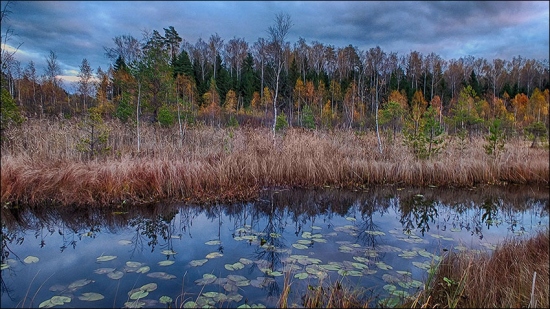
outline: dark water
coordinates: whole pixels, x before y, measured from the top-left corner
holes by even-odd
[[[263,192],[258,202],[202,206],[178,204],[96,209],[86,208],[37,208],[2,209],[2,244],[1,307],[168,307],[237,307],[254,306],[275,307],[283,288],[285,275],[290,277],[291,291],[288,300],[289,305],[302,306],[301,297],[310,285],[330,285],[337,281],[361,291],[372,307],[382,303],[391,307],[399,298],[414,294],[427,276],[430,265],[437,263],[445,252],[471,249],[489,252],[505,239],[529,237],[538,231],[548,229],[549,187],[512,187],[504,188],[449,189],[385,187],[361,191],[327,190],[271,190]]]

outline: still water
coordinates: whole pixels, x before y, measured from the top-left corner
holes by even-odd
[[[310,286],[330,285],[338,281],[349,287],[359,289],[372,306],[393,306],[398,300],[420,290],[431,265],[436,265],[444,253],[465,250],[491,251],[505,239],[529,237],[538,231],[547,229],[549,224],[549,200],[548,187],[483,187],[470,189],[406,188],[393,186],[355,191],[333,189],[315,190],[265,190],[255,202],[204,206],[181,204],[160,204],[132,207],[124,205],[100,209],[84,208],[2,208],[2,236],[1,307],[187,307],[276,307],[284,285],[285,276],[290,279],[291,291],[287,300],[290,306],[302,306],[301,298]]]

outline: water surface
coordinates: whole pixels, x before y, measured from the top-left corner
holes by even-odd
[[[227,205],[219,204],[205,206],[182,204],[160,204],[132,207],[125,205],[106,208],[2,208],[2,236],[1,307],[182,307],[243,307],[248,306],[275,307],[284,286],[284,277],[289,276],[292,287],[288,302],[301,307],[301,297],[310,285],[329,285],[337,281],[361,290],[373,307],[382,303],[391,307],[401,298],[416,293],[427,276],[430,266],[436,264],[446,252],[466,250],[490,251],[506,239],[527,237],[548,227],[549,187],[484,187],[472,189],[406,188],[393,186],[354,191],[327,188],[323,190],[265,190],[257,201]]]

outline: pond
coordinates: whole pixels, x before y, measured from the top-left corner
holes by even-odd
[[[392,306],[401,298],[413,294],[421,288],[431,266],[436,264],[445,252],[467,250],[491,251],[505,239],[530,236],[549,227],[549,187],[483,187],[468,189],[410,188],[387,186],[354,191],[328,188],[322,190],[276,189],[264,190],[256,201],[223,205],[219,204],[204,206],[179,203],[97,208],[20,207],[15,209],[2,207],[1,307],[194,307],[275,307],[283,290],[285,275],[290,279],[291,291],[287,300],[290,305],[302,306],[301,297],[310,286],[329,285],[338,281],[347,286],[360,290],[371,306],[381,305]]]

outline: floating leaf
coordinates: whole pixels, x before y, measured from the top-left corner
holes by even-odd
[[[240,257],[239,262],[245,265],[248,265],[253,263],[254,262],[250,260],[245,258],[241,258]]]
[[[106,274],[114,271],[116,269],[114,268],[99,268],[94,271],[97,274]]]
[[[6,269],[10,267],[9,264],[3,263],[1,263],[0,266],[0,270],[2,270]]]
[[[135,300],[137,300],[146,297],[149,293],[149,292],[141,290],[140,290],[136,292],[134,292],[131,296],[130,294],[130,299]]]
[[[57,305],[62,305],[65,303],[71,302],[71,298],[66,296],[53,296],[50,300],[52,304]]]
[[[317,226],[311,226],[311,229],[313,229],[317,230],[322,229],[321,227]]]
[[[362,263],[355,262],[351,264],[354,265],[352,266],[360,270],[368,268],[368,266]]]
[[[215,275],[211,274],[203,274],[203,278],[201,279],[195,280],[195,283],[198,285],[205,285],[213,283],[217,278]]]
[[[356,218],[350,217],[346,217],[345,219],[349,221],[353,221],[352,222],[356,221]]]
[[[155,283],[149,283],[140,287],[139,289],[143,291],[151,292],[157,289],[157,284]]]
[[[359,262],[364,263],[369,263],[369,259],[366,259],[368,258],[358,256],[354,256],[353,259]]]
[[[201,259],[199,260],[193,260],[189,262],[190,266],[196,267],[197,266],[201,266],[209,260],[207,259]]]
[[[420,250],[419,249],[418,254],[424,257],[431,257],[432,255],[431,253],[425,250]]]
[[[281,237],[281,234],[277,233],[270,233],[270,237],[274,238],[278,238]]]
[[[346,270],[342,269],[338,271],[339,274],[343,276],[349,275],[350,276],[362,276],[363,274],[362,272],[354,270]]]
[[[223,254],[220,254],[222,253],[215,251],[217,252],[212,252],[206,255],[207,260],[208,259],[211,259],[223,256]]]
[[[80,300],[87,301],[95,301],[99,300],[104,299],[104,297],[103,295],[98,293],[89,292],[87,293],[82,293],[81,297],[80,295],[79,298]]]
[[[243,296],[239,294],[235,293],[233,293],[227,296],[229,297],[227,298],[229,301],[240,302],[242,300]]]
[[[49,289],[50,291],[55,292],[63,291],[67,289],[67,286],[58,284],[56,284],[52,286]]]
[[[156,278],[163,279],[167,280],[176,278],[176,276],[163,272],[151,272],[153,273],[148,273],[147,276],[152,278]]]
[[[43,301],[43,302],[39,304],[39,308],[51,308],[56,305],[52,303],[51,300],[52,299],[47,299],[49,300]]]
[[[112,279],[116,280],[122,278],[124,274],[123,272],[119,271],[115,271],[113,272],[107,273],[107,276]]]
[[[90,283],[94,282],[93,280],[85,279],[82,279],[75,281],[70,284],[69,283],[68,289],[73,289],[77,288],[82,287]]]
[[[387,235],[384,232],[380,231],[372,231],[368,230],[366,231],[365,232],[365,233],[376,236],[382,236]]]
[[[304,272],[300,273],[298,273],[294,275],[294,278],[301,279],[306,279],[309,275],[308,273]]]
[[[175,255],[178,253],[172,250],[164,250],[160,252],[162,253],[160,254],[169,255]]]
[[[118,244],[123,245],[127,245],[132,244],[132,241],[128,240],[120,240],[119,239]]]
[[[301,240],[297,240],[298,245],[299,244],[308,245],[312,243],[312,240],[300,239]]]
[[[147,273],[150,269],[150,267],[148,266],[143,266],[136,270],[137,273]]]
[[[413,265],[419,268],[427,270],[431,268],[431,264],[429,262],[425,262],[421,263],[422,262],[418,262],[414,261],[416,262],[412,262]]]
[[[103,262],[113,260],[117,258],[117,256],[112,256],[108,255],[104,256],[103,255],[99,257],[95,260],[98,262]]]
[[[126,262],[126,266],[134,268],[138,268],[142,266],[143,264],[138,262],[128,261]]]
[[[228,279],[235,282],[249,280],[245,277],[240,275],[228,275],[227,278]]]
[[[225,264],[225,267],[226,269],[231,271],[243,269],[244,267],[243,263],[237,262],[233,264]]]
[[[221,241],[219,240],[210,240],[212,241],[208,241],[204,244],[209,245],[220,245],[221,243]]]
[[[391,284],[387,284],[383,286],[383,290],[384,289],[390,292],[390,293],[396,290],[398,288],[395,285]]]
[[[166,304],[170,304],[172,302],[172,298],[168,296],[161,296],[159,300],[160,302],[161,303]]]
[[[175,261],[166,260],[158,262],[158,265],[161,266],[167,266],[171,265],[175,263]]]
[[[200,307],[196,302],[192,301],[188,301],[183,304],[183,308],[200,308]]]
[[[35,263],[39,261],[39,258],[34,256],[27,256],[23,261],[28,264],[33,263]]]
[[[299,244],[296,243],[292,244],[293,247],[297,249],[307,249],[308,247],[302,244]]]
[[[393,268],[391,266],[386,264],[383,262],[379,262],[375,263],[377,267],[383,270],[389,270]]]
[[[338,265],[334,264],[323,264],[325,265],[320,265],[318,266],[328,271],[337,271],[341,269],[342,268]]]
[[[146,305],[146,304],[147,303],[136,300],[136,301],[129,302],[125,302],[124,304],[126,308],[141,308]]]

